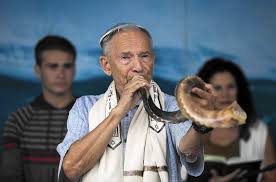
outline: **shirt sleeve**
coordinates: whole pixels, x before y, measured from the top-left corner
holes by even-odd
[[[73,143],[88,133],[88,121],[84,118],[82,114],[80,114],[80,110],[79,110],[81,106],[80,104],[80,100],[78,98],[75,103],[71,109],[68,116],[67,123],[67,132],[65,137],[63,141],[57,147],[57,151],[62,159],[70,147],[72,143]]]
[[[204,161],[203,152],[203,148],[202,146],[197,156],[195,161],[187,161],[185,155],[182,154],[179,150],[179,144],[181,139],[187,132],[190,128],[192,124],[193,123],[189,120],[185,121],[185,122],[177,124],[170,124],[170,128],[172,136],[172,140],[175,146],[176,150],[178,154],[182,165],[184,165],[188,173],[193,176],[198,176],[203,172],[204,168]]]
[[[192,122],[189,120],[185,121],[178,124],[169,124],[170,132],[171,130],[172,140],[174,145],[176,149],[178,155],[180,159],[181,164],[184,165],[188,173],[193,176],[198,176],[203,172],[204,168],[204,164],[203,145],[201,148],[197,156],[195,161],[187,161],[185,155],[184,155],[178,150],[179,148],[179,144],[182,137],[185,136],[185,135],[192,126]],[[179,110],[179,109],[176,102],[174,97],[168,97],[167,104],[168,107],[167,108],[168,111],[174,111]]]
[[[3,149],[1,159],[2,157],[1,168],[1,180],[15,182],[15,181],[19,182],[23,182],[24,181],[24,177],[22,159],[19,140],[18,136],[20,136],[21,130],[21,126],[23,126],[19,123],[24,121],[21,119],[23,118],[19,111],[18,111],[11,114],[8,119],[5,123],[3,134]]]
[[[63,141],[57,146],[57,150],[60,156],[60,160],[59,169],[58,173],[60,174],[62,167],[63,158],[73,143],[81,138],[87,134],[89,130],[88,121],[88,110],[86,109],[90,108],[91,103],[86,101],[85,98],[81,97],[82,98],[77,99],[75,103],[69,113],[69,115],[67,121],[67,132],[65,137]],[[85,104],[89,103],[90,105],[88,106]]]

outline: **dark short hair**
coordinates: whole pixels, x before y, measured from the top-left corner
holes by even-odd
[[[252,95],[250,90],[248,81],[243,72],[239,66],[233,62],[219,57],[208,59],[205,63],[199,70],[197,74],[200,77],[206,82],[209,83],[211,78],[217,73],[222,72],[229,72],[234,78],[236,82],[237,86],[237,101],[242,108],[244,109],[247,114],[246,124],[242,125],[240,128],[240,137],[246,141],[248,140],[250,136],[249,127],[251,127],[257,120],[257,114],[255,106]]]
[[[76,58],[76,50],[74,46],[70,41],[63,37],[56,35],[48,35],[39,40],[35,47],[35,57],[36,63],[37,65],[41,65],[42,61],[42,55],[44,51],[51,50],[58,50],[63,51],[72,55],[74,61]]]

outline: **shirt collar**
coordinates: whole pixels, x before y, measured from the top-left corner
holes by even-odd
[[[42,109],[46,109],[61,110],[65,109],[66,110],[70,110],[75,102],[76,101],[76,97],[74,97],[74,99],[66,106],[62,108],[57,108],[52,105],[46,101],[42,93],[41,95],[40,95],[34,99],[34,100],[31,104],[32,106],[41,108]]]

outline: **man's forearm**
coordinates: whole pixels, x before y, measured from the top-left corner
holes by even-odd
[[[201,135],[191,127],[185,136],[182,137],[179,144],[179,150],[181,153],[185,155],[187,163],[188,162],[192,162],[196,161],[197,157],[200,152],[201,148],[201,138],[200,140]]]
[[[123,116],[118,112],[116,112],[116,109],[113,109],[109,116],[98,126],[91,132],[89,132],[86,136],[72,144],[68,152],[65,156],[63,162],[63,167],[65,175],[71,180],[74,181],[91,169],[92,169],[101,157],[105,150],[112,136],[114,130],[115,130]]]

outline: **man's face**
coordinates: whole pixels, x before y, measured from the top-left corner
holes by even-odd
[[[136,75],[144,76],[143,77],[150,82],[152,78],[152,74],[154,63],[154,55],[152,51],[150,41],[147,35],[141,31],[135,30],[130,30],[128,31],[120,32],[115,35],[112,39],[109,45],[108,51],[108,55],[104,56],[106,60],[106,63],[103,67],[105,73],[112,76],[115,82],[117,90],[120,94],[122,90],[125,84],[126,84]]]
[[[57,50],[47,50],[42,53],[42,61],[40,66],[38,65],[35,66],[35,69],[38,76],[41,80],[42,84],[43,92],[48,94],[57,95],[64,95],[70,93],[71,95],[71,89],[73,78],[74,80],[75,68],[74,59],[72,55],[66,52]]]

